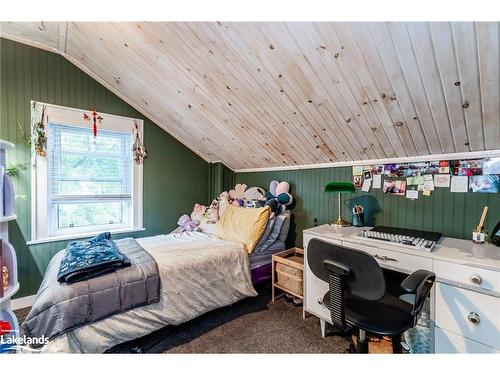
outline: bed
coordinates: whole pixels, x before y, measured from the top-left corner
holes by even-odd
[[[101,353],[121,343],[141,337],[168,325],[177,325],[192,319],[214,309],[229,305],[244,298],[257,295],[251,280],[249,257],[242,244],[221,240],[211,235],[199,232],[184,232],[138,239],[139,244],[154,258],[158,266],[161,280],[159,302],[130,310],[73,330],[54,338],[44,349],[44,353]]]
[[[232,304],[244,298],[257,295],[253,285],[269,279],[271,275],[271,255],[284,249],[289,227],[290,215],[286,213],[269,219],[265,230],[253,251],[249,254],[242,243],[225,240],[219,238],[210,233],[198,232],[183,232],[136,239],[137,243],[155,259],[160,277],[160,288],[159,301],[148,305],[135,308],[74,329],[54,337],[44,349],[45,353],[101,353],[119,344],[144,336],[168,325],[178,325],[212,310]]]

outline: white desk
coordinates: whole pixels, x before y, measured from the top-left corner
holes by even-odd
[[[304,230],[305,270],[304,306],[305,310],[323,320],[331,323],[329,310],[322,304],[322,298],[328,290],[328,284],[314,276],[307,263],[307,245],[312,238],[316,238],[339,245],[365,251],[376,258],[381,267],[409,274],[419,269],[434,271],[437,277],[435,285],[431,292],[431,320],[432,340],[431,345],[436,353],[500,353],[500,248],[490,244],[475,244],[471,241],[442,237],[433,252],[428,252],[404,248],[383,241],[379,243],[367,242],[355,235],[363,230],[372,228],[341,227],[337,229],[327,224],[321,226]],[[473,323],[475,316],[479,317],[479,323]]]

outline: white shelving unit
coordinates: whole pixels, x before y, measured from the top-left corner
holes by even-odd
[[[12,310],[11,301],[12,297],[19,289],[17,266],[17,257],[14,247],[10,244],[8,234],[8,222],[16,219],[14,204],[14,193],[11,181],[6,181],[11,178],[6,176],[6,151],[15,148],[12,143],[0,140],[0,166],[3,167],[4,172],[3,176],[0,174],[3,179],[0,183],[0,238],[2,242],[2,264],[8,267],[9,273],[9,287],[5,290],[3,295],[0,299],[0,321],[7,321],[11,326],[12,332],[5,336],[16,337],[19,331],[19,326],[15,315]],[[4,345],[0,345],[0,353],[9,352],[13,352]],[[0,280],[2,280],[2,271],[0,268]],[[0,288],[3,288],[3,283],[0,283]]]

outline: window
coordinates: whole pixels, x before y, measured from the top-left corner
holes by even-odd
[[[94,140],[91,124],[83,119],[84,110],[79,110],[47,105],[46,131],[47,139],[47,156],[42,158],[37,155],[34,174],[35,187],[33,231],[33,241],[41,241],[88,236],[101,231],[130,231],[142,229],[142,166],[133,162],[132,147],[133,139],[132,128],[134,119],[102,114],[103,120],[98,126],[97,136]],[[41,103],[36,103],[33,117],[40,113]]]

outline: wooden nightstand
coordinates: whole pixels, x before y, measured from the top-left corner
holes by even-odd
[[[276,301],[275,287],[298,298],[304,301],[304,250],[299,248],[292,248],[279,253],[274,254],[272,257],[272,302]],[[305,318],[305,311],[303,306],[303,318]]]

